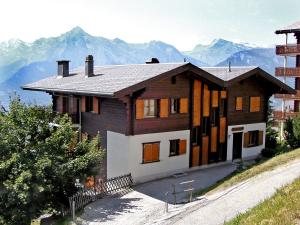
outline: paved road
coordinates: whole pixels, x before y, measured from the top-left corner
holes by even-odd
[[[209,186],[231,173],[236,169],[236,164],[220,164],[219,166],[190,172],[185,176],[175,178],[171,177],[150,182],[138,185],[132,189],[134,190],[120,197],[101,199],[85,207],[83,214],[81,218],[84,224],[119,224],[124,225],[128,224],[132,225],[139,224],[144,224],[158,218],[162,218],[165,214],[165,193],[173,191],[172,184],[174,184],[176,188],[176,192],[182,191],[189,188],[189,184],[179,184],[183,182],[192,181],[192,186],[196,189],[201,189]],[[187,193],[182,193],[177,195],[177,202],[185,201],[187,197]],[[170,210],[176,208],[181,208],[183,205],[170,205]],[[169,195],[167,200],[171,203],[175,202],[173,196]]]
[[[152,221],[151,224],[173,224],[171,225],[183,224],[217,225],[229,220],[239,214],[244,212],[253,207],[263,200],[273,195],[277,189],[291,182],[295,179],[300,176],[300,160],[296,160],[286,166],[282,166],[272,171],[266,172],[259,175],[229,189],[207,197],[207,200],[197,203],[191,203],[190,206],[175,210],[175,212],[169,214],[171,215],[166,215],[158,221]]]

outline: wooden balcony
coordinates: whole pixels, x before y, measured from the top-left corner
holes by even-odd
[[[286,67],[288,68],[281,67],[277,67],[279,68],[275,68],[275,76],[282,77],[284,76],[289,77],[300,77],[300,67],[294,68]]]
[[[300,100],[300,91],[299,92],[298,90],[296,94],[275,94],[274,97],[279,99],[292,100]]]
[[[293,56],[300,55],[300,44],[290,44],[286,45],[280,45],[276,46],[276,54],[279,55]]]
[[[289,112],[274,111],[273,113],[274,119],[278,121],[279,120],[286,120],[288,118],[292,118],[296,117],[298,113],[296,112],[289,111]]]

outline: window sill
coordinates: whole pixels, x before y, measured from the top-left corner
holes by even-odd
[[[161,161],[159,160],[155,161],[149,162],[143,162],[140,164],[149,164],[159,162]]]

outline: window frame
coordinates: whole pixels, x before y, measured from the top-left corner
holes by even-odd
[[[171,98],[170,101],[170,114],[180,114],[180,98]]]
[[[153,118],[157,117],[158,110],[157,106],[158,107],[157,99],[143,99],[144,103],[144,118]],[[153,115],[150,115],[149,112],[151,112],[151,106],[152,108],[151,103],[153,100]],[[145,109],[148,108],[148,110]]]
[[[169,157],[177,156],[181,154],[179,154],[180,143],[180,139],[174,139],[169,141],[170,143],[169,153]],[[175,148],[176,148],[175,150],[175,154],[171,154],[171,149],[173,145],[172,144],[172,142],[175,142]]]
[[[85,112],[93,112],[93,105],[94,97],[92,96],[85,96]]]
[[[142,143],[142,148],[143,146],[142,153],[142,163],[140,164],[145,164],[159,162],[160,160],[160,141],[156,141],[154,142],[150,142]],[[154,144],[158,144],[158,160],[150,161],[145,162],[144,158],[145,154],[145,145],[152,145]],[[152,153],[153,155],[153,152]]]
[[[259,130],[254,130],[252,131],[248,131],[249,135],[249,140],[248,147],[254,147],[258,146],[259,142],[258,144],[259,140]],[[254,138],[254,142],[253,140]]]

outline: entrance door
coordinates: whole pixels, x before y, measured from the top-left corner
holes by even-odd
[[[233,133],[233,160],[236,159],[240,159],[242,155],[242,140],[243,132],[238,132],[240,133]]]

